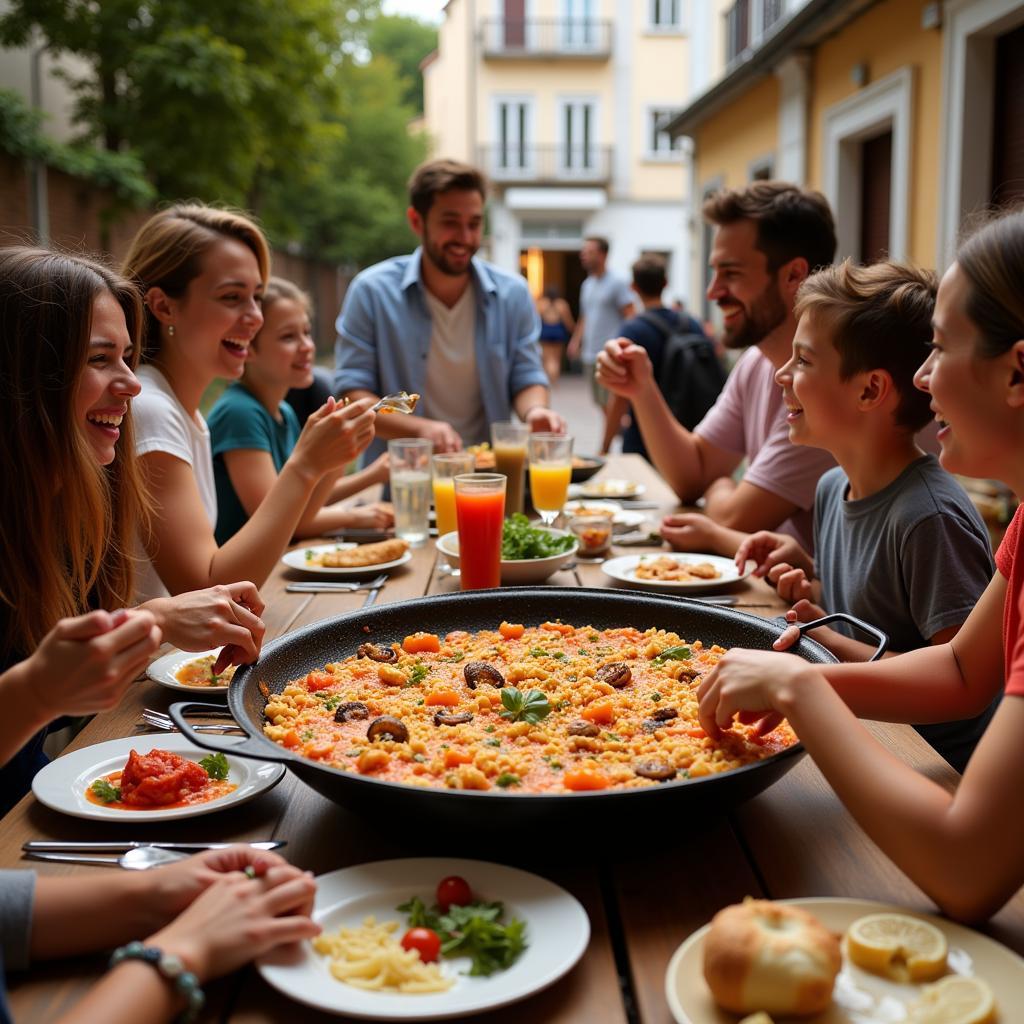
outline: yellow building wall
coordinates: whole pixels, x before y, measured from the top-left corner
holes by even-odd
[[[696,146],[696,180],[698,188],[716,179],[727,187],[739,187],[748,182],[750,163],[777,151],[779,90],[775,77],[768,77],[755,84],[750,90],[700,126],[694,137]]]
[[[914,71],[912,113],[911,174],[908,255],[911,260],[925,266],[934,266],[936,249],[941,102],[942,32],[921,29],[921,5],[903,0],[884,0],[820,45],[813,54],[809,126],[808,181],[816,187],[823,185],[823,136],[825,111],[858,91],[850,79],[851,68],[862,62],[868,67],[868,84],[907,66]]]
[[[437,56],[424,70],[424,125],[430,139],[432,156],[474,161],[477,155],[471,151],[473,144],[469,136],[469,115],[468,94],[470,50],[468,44],[471,30],[469,22],[471,0],[449,0],[445,18],[440,27]]]

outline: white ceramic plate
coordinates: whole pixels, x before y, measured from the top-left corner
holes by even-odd
[[[703,591],[727,585],[746,578],[755,566],[753,560],[749,560],[743,574],[739,573],[732,559],[716,555],[697,553],[659,552],[655,554],[635,554],[618,557],[604,562],[601,569],[609,576],[634,587],[662,591]],[[641,561],[650,561],[662,555],[666,555],[681,563],[695,564],[709,562],[723,574],[716,579],[708,580],[674,581],[636,578],[635,571]]]
[[[644,494],[647,488],[643,485],[629,480],[618,478],[605,478],[586,481],[578,485],[577,492],[581,497],[598,499],[603,498],[637,498]]]
[[[612,515],[614,525],[632,528],[640,525],[649,518],[648,514],[642,511],[625,509],[616,504],[595,500],[581,500],[568,501],[562,510],[565,515],[577,515],[580,509],[597,510],[608,513]]]
[[[506,921],[516,917],[525,921],[527,948],[510,968],[487,977],[468,977],[469,958],[442,961],[442,971],[456,982],[448,991],[428,994],[365,991],[332,978],[327,958],[315,953],[307,941],[289,963],[274,962],[270,956],[258,964],[261,975],[274,987],[299,1002],[312,1007],[365,1020],[433,1020],[472,1015],[518,1001],[554,983],[574,966],[586,950],[590,934],[589,920],[581,904],[566,891],[537,875],[494,863],[446,858],[417,858],[367,863],[318,876],[314,918],[328,931],[359,925],[370,914],[380,921],[399,921],[398,935],[404,934],[406,918],[394,908],[415,895],[431,905],[438,881],[449,874],[465,877],[478,899],[504,902]]]
[[[999,1019],[1007,1024],[1019,1019],[1020,995],[1024,990],[1024,959],[994,940],[947,920],[872,901],[835,898],[807,898],[779,901],[808,910],[831,930],[841,934],[857,919],[868,914],[891,911],[922,917],[943,930],[949,945],[949,965],[951,973],[976,975],[988,983],[1001,1010]],[[907,1005],[920,996],[922,986],[895,983],[855,967],[844,955],[843,966],[837,979],[831,1007],[821,1014],[800,1019],[803,1024],[887,1024],[905,1019]],[[703,977],[704,940],[710,926],[704,926],[685,940],[672,957],[666,973],[665,994],[676,1024],[734,1024],[737,1015],[724,1012],[714,1003]]]
[[[100,820],[135,821],[142,823],[177,819],[213,813],[243,803],[272,788],[286,773],[283,765],[228,756],[229,780],[238,787],[227,795],[204,803],[163,810],[130,811],[93,804],[86,798],[85,792],[97,778],[123,768],[132,749],[146,754],[154,749],[169,750],[196,762],[210,753],[193,745],[181,734],[161,733],[126,737],[75,750],[52,761],[34,777],[32,787],[36,799],[52,809],[77,817]],[[246,737],[223,737],[227,743],[242,742]]]
[[[578,543],[574,540],[573,545],[566,551],[544,558],[517,560],[501,560],[501,584],[517,586],[540,583],[546,580],[566,563],[575,556],[578,550]],[[454,569],[459,566],[459,533],[455,531],[438,538],[437,547]],[[536,527],[559,536],[566,536],[568,532],[554,528]]]
[[[198,686],[184,684],[176,679],[176,674],[180,669],[191,661],[211,655],[217,656],[222,648],[212,650],[197,652],[184,652],[176,649],[152,662],[147,670],[147,676],[153,681],[168,688],[179,691],[183,691],[196,696],[209,695],[214,696],[227,694],[229,683],[222,685]]]
[[[338,577],[357,577],[375,574],[383,570],[395,568],[404,564],[411,560],[411,551],[407,550],[400,558],[367,566],[351,567],[326,567],[308,562],[306,558],[306,552],[310,551],[316,554],[339,550],[346,550],[358,546],[353,543],[337,543],[295,549],[286,553],[281,560],[288,567],[313,574]]]

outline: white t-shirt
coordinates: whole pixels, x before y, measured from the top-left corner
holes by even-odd
[[[424,288],[424,293],[431,316],[432,330],[427,365],[422,414],[428,418],[449,423],[467,445],[488,440],[489,429],[477,371],[476,350],[476,294],[473,286],[468,286],[453,307],[449,308]]]
[[[131,413],[135,427],[136,451],[139,456],[152,452],[164,452],[181,460],[192,468],[202,503],[213,530],[217,517],[217,506],[210,435],[206,422],[198,411],[192,418],[181,404],[164,375],[153,366],[147,364],[137,369],[136,374],[142,384],[142,392],[131,402]],[[136,603],[169,595],[140,541],[139,548],[141,567],[136,589]]]

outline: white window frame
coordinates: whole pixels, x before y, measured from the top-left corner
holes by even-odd
[[[489,174],[499,180],[508,180],[516,178],[531,179],[536,173],[535,97],[528,94],[494,94],[491,101],[492,147],[491,165],[488,169]],[[504,167],[499,165],[498,152],[502,144],[500,133],[500,111],[503,104],[523,105],[525,109],[524,127],[525,137],[520,142],[526,160],[522,166]]]
[[[597,0],[561,0],[560,12],[563,20],[560,43],[562,49],[566,52],[589,53],[598,47],[598,37]],[[574,24],[582,21],[586,26]],[[576,9],[582,7],[582,14]]]
[[[680,139],[672,140],[663,129],[657,135],[668,137],[669,145],[668,149],[657,149],[652,146],[653,119],[656,113],[663,115],[676,116],[684,107],[678,103],[666,102],[647,104],[644,109],[643,124],[643,158],[647,161],[676,164],[682,162],[684,158],[684,151],[683,144]]]
[[[861,186],[861,164],[862,142],[891,128],[893,138],[890,192],[889,255],[894,261],[908,257],[911,168],[911,143],[914,75],[911,67],[904,67],[877,81],[844,100],[826,109],[824,116],[823,158],[825,193],[835,213],[838,245],[837,257],[860,260]]]
[[[990,199],[994,89],[995,38],[1024,22],[1024,11],[1019,0],[945,0],[943,33],[942,125],[939,152],[939,200],[936,265],[942,269],[951,261],[963,218],[973,210],[986,205]]]
[[[646,30],[651,33],[660,34],[680,34],[684,32],[687,22],[686,0],[646,0]],[[675,11],[675,21],[657,21],[658,12],[667,9],[671,9],[674,5]]]
[[[601,165],[602,157],[600,141],[600,124],[601,114],[600,97],[592,94],[564,94],[558,96],[556,104],[557,131],[556,173],[560,179],[579,181],[593,180],[601,177]],[[568,143],[566,135],[566,110],[572,107],[580,107],[586,105],[591,109],[591,130],[589,143],[593,157],[592,166],[588,171],[575,163],[564,160]]]

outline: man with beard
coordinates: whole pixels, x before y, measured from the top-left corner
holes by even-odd
[[[833,218],[824,196],[786,183],[758,181],[741,190],[725,190],[709,197],[702,208],[705,219],[717,227],[710,259],[713,276],[706,295],[718,304],[724,316],[723,341],[727,348],[744,349],[715,405],[691,433],[675,420],[653,378],[651,361],[643,348],[619,337],[607,343],[598,358],[598,379],[607,389],[631,401],[649,456],[684,504],[704,496],[706,516],[688,514],[665,517],[661,534],[676,548],[733,554],[745,534],[760,529],[778,530],[795,536],[808,551],[813,550],[812,524],[815,489],[820,475],[835,463],[824,450],[791,445],[782,391],[774,382],[775,371],[790,359],[796,324],[792,309],[798,287],[811,272],[832,262],[836,244]],[[732,475],[744,457],[749,461],[741,482]]]
[[[483,175],[473,167],[446,159],[422,164],[410,177],[408,222],[422,243],[411,255],[392,258],[362,271],[350,284],[337,323],[335,393],[354,400],[404,390],[422,395],[417,415],[392,414],[378,417],[376,438],[420,437],[431,441],[435,452],[453,451],[488,440],[490,422],[510,419],[513,411],[534,431],[564,431],[564,420],[548,406],[549,393],[538,342],[540,323],[525,281],[475,257],[482,238],[486,184]],[[385,446],[377,439],[367,453],[370,459]]]

